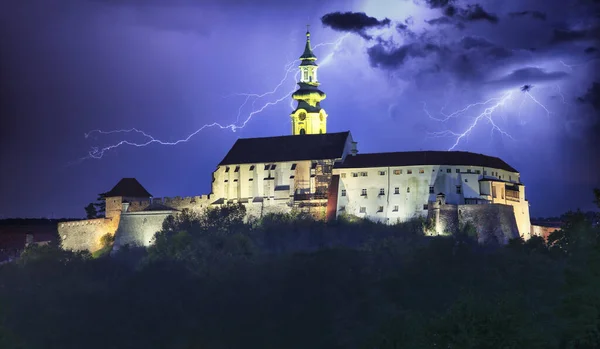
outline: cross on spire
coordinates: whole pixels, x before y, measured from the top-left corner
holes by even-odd
[[[306,25],[307,29],[307,35],[309,32],[310,24],[308,24]]]

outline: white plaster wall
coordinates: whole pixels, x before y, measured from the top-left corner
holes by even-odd
[[[341,212],[367,218],[376,221],[394,223],[399,220],[403,221],[416,216],[427,216],[427,211],[424,206],[430,201],[434,201],[437,194],[443,192],[446,196],[446,203],[456,205],[465,203],[465,198],[488,198],[487,194],[481,197],[479,180],[485,173],[489,178],[494,173],[516,182],[519,177],[517,173],[510,173],[506,171],[474,166],[445,166],[429,165],[427,166],[416,166],[340,169],[334,169],[334,174],[340,174],[340,181],[338,193],[338,204],[337,215]],[[367,190],[367,197],[361,195],[363,188]],[[361,207],[366,208],[366,213],[359,212]],[[529,217],[528,213],[522,213],[524,219]],[[384,195],[380,195],[380,189],[384,189]],[[460,193],[456,192],[458,185],[461,189]],[[434,188],[430,194],[430,186]],[[342,196],[345,189],[346,196]],[[356,178],[353,173],[359,174]],[[396,171],[402,171],[398,175]],[[366,172],[367,176],[361,174]]]

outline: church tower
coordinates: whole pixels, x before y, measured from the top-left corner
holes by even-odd
[[[316,63],[317,58],[312,51],[310,43],[310,33],[307,29],[306,36],[306,43],[304,51],[300,59],[300,76],[299,89],[292,94],[292,98],[297,101],[297,108],[291,113],[292,125],[292,135],[317,134],[321,134],[326,133],[326,125],[327,115],[320,105],[320,102],[327,97],[318,87],[320,85],[317,79],[317,70],[318,66]]]

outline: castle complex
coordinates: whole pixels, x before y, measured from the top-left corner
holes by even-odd
[[[319,88],[316,58],[311,48],[309,31],[307,34],[306,46],[300,60],[301,77],[298,90],[291,96],[298,103],[291,115],[292,135],[272,137],[238,139],[214,171],[211,194],[189,197],[155,198],[134,178],[124,178],[106,194],[106,218],[59,223],[59,233],[64,248],[79,250],[85,249],[93,251],[100,248],[100,237],[108,233],[115,235],[115,249],[128,244],[149,245],[166,217],[186,208],[200,212],[206,208],[241,202],[246,208],[248,217],[258,217],[275,212],[284,213],[293,210],[307,211],[319,218],[332,220],[342,215],[350,215],[390,224],[416,217],[427,217],[433,221],[432,235],[455,231],[464,223],[471,222],[477,229],[480,236],[493,236],[501,243],[518,236],[529,239],[531,229],[528,203],[518,171],[499,158],[467,152],[449,151],[424,151],[360,154],[350,132],[327,133],[326,125],[328,116],[320,103],[327,97]]]

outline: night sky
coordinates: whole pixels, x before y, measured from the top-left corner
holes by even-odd
[[[280,88],[275,89],[286,74],[286,66],[302,54],[307,23],[311,30],[313,47],[320,43],[336,43],[315,48],[321,88],[328,96],[321,106],[329,113],[328,132],[351,131],[361,152],[461,149],[500,157],[521,172],[533,217],[558,215],[570,209],[593,209],[592,187],[600,185],[600,44],[600,1],[590,0],[495,0],[472,2],[442,0],[302,1],[258,0],[33,0],[0,2],[0,217],[83,217],[83,207],[124,177],[136,177],[155,197],[200,195],[210,193],[211,173],[238,137],[290,135],[290,94],[295,88],[296,61]],[[242,124],[251,113],[271,102],[262,112],[254,114],[243,129],[205,128],[186,141],[173,146],[152,143],[143,148],[125,144],[102,153],[103,149],[124,139],[138,144],[150,140],[137,132],[109,134],[94,132],[136,128],[166,143],[184,139],[207,123]],[[263,97],[248,97],[243,93],[260,94],[276,91]]]

